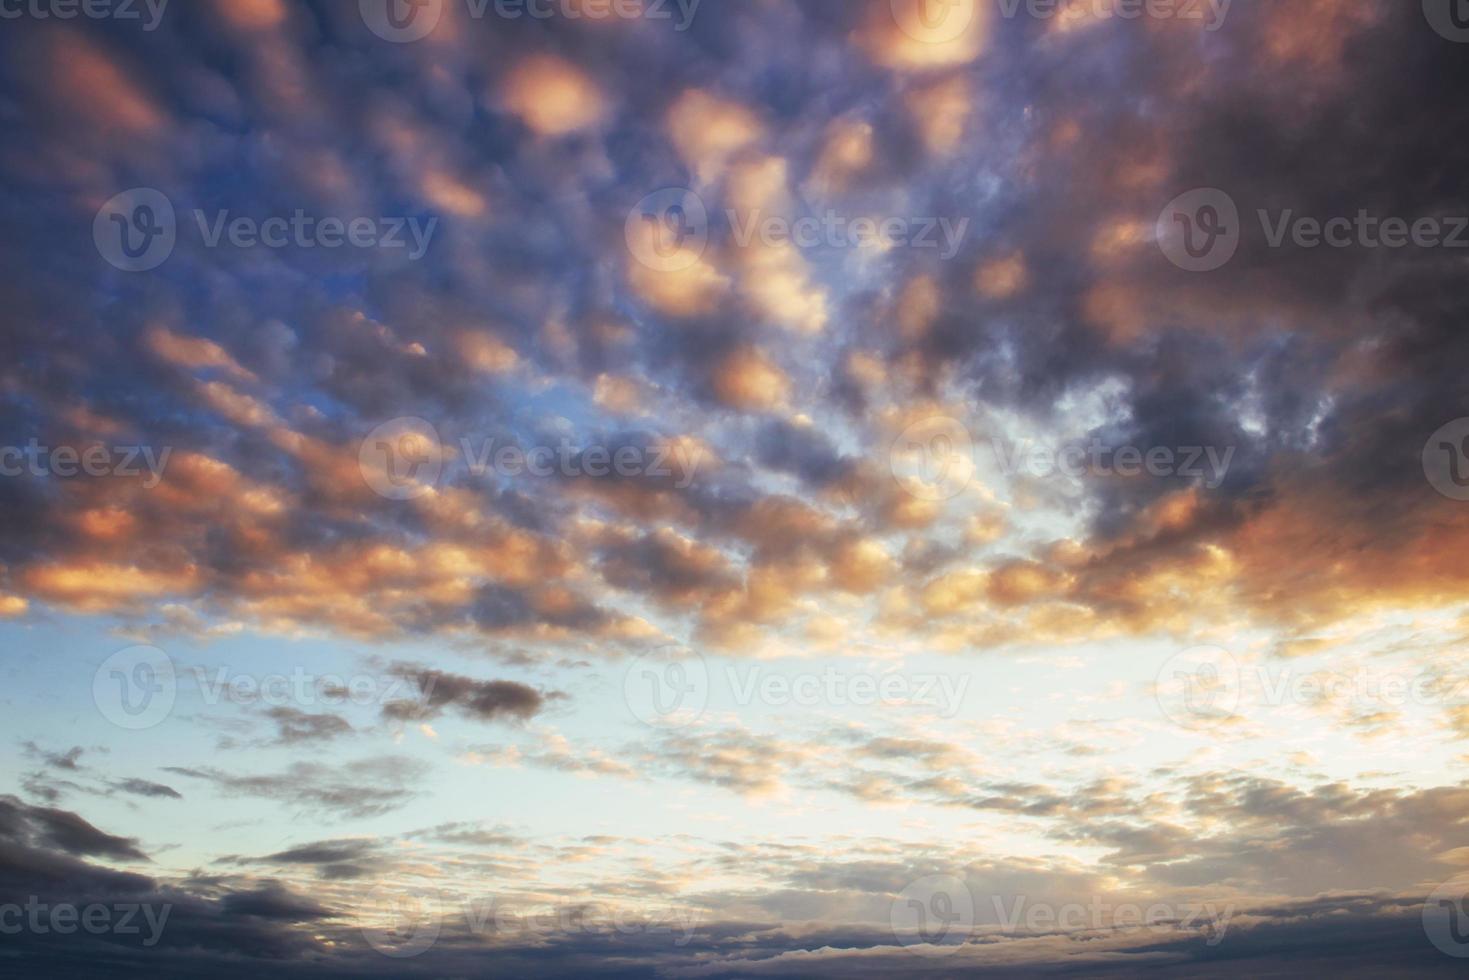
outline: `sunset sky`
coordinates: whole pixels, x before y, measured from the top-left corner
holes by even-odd
[[[1469,951],[1469,350],[1469,4],[1445,0],[93,0],[0,0],[0,976],[678,977],[1463,975]]]

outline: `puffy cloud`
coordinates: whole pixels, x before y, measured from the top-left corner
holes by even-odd
[[[666,122],[669,138],[685,163],[704,184],[712,183],[723,175],[726,164],[735,153],[759,141],[764,135],[764,127],[756,113],[737,102],[722,98],[702,89],[688,89],[669,108]]]
[[[564,59],[548,55],[532,55],[519,62],[504,81],[503,96],[507,108],[519,117],[538,135],[556,137],[563,136],[594,126],[604,119],[608,111],[607,101],[602,90],[592,78]]]
[[[712,382],[715,394],[725,405],[745,411],[760,412],[779,412],[788,405],[792,390],[790,379],[768,355],[758,348],[746,347],[730,353],[714,368]]]

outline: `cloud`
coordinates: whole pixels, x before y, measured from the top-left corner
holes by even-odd
[[[563,136],[589,127],[601,121],[607,112],[603,93],[592,79],[569,62],[553,56],[533,55],[523,60],[512,69],[504,84],[504,97],[508,108],[518,116],[536,133],[543,136]]]
[[[451,710],[467,718],[481,722],[512,721],[525,722],[544,710],[548,702],[566,697],[558,691],[546,693],[513,681],[482,681],[413,664],[399,663],[392,667],[393,673],[412,682],[418,689],[419,699],[394,701],[384,706],[384,717],[395,720],[425,721],[438,717]]]

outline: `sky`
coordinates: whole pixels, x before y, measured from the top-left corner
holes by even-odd
[[[0,0],[0,972],[7,976],[666,977],[1461,975],[1469,952],[1469,384],[1463,283],[1469,267],[1469,10],[1448,0]]]

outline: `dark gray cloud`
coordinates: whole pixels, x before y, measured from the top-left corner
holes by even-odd
[[[419,699],[392,702],[384,706],[383,713],[386,718],[399,721],[428,721],[451,710],[465,717],[480,721],[527,721],[543,710],[549,701],[566,697],[558,692],[545,693],[527,685],[510,681],[482,681],[413,664],[399,663],[390,668],[395,675],[410,680],[418,689]]]

